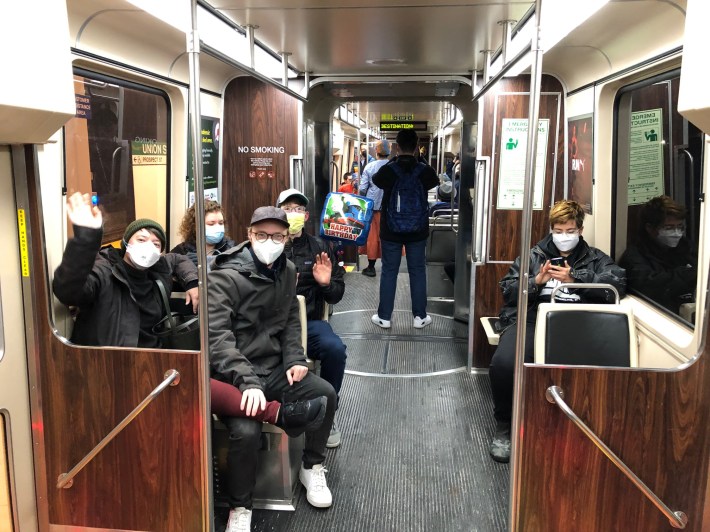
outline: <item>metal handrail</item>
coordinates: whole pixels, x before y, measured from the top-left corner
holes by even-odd
[[[180,374],[176,369],[170,369],[164,375],[164,380],[137,406],[106,436],[67,473],[60,474],[57,481],[56,487],[68,489],[73,486],[73,478],[112,440],[156,398],[161,393],[169,386],[175,386],[179,384],[180,380]]]
[[[561,388],[557,386],[550,386],[546,391],[545,395],[547,400],[551,403],[556,404],[575,425],[609,458],[611,462],[635,484],[641,491],[668,519],[672,527],[682,529],[684,529],[688,521],[687,515],[681,511],[673,511],[665,505],[655,493],[614,453],[573,411],[565,402],[563,398],[564,394]]]

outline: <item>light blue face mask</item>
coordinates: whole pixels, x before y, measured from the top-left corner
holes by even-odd
[[[205,229],[206,237],[206,242],[210,244],[218,244],[223,240],[224,236],[224,224],[207,225]]]

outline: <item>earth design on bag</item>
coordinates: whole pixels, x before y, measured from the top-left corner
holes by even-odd
[[[352,194],[333,192],[328,194],[322,214],[320,235],[325,238],[363,245],[367,238],[373,210],[373,200]]]

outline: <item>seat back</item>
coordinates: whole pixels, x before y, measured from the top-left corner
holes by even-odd
[[[632,309],[629,305],[619,302],[618,295],[615,304],[563,303],[554,303],[554,295],[557,289],[567,286],[575,288],[603,289],[616,291],[611,285],[574,283],[557,287],[552,295],[552,302],[539,304],[536,324],[534,354],[536,363],[543,364],[580,365],[630,367],[638,367],[638,341]]]
[[[444,266],[455,259],[456,241],[456,234],[450,224],[451,223],[430,226],[426,252],[427,276],[427,296],[434,298],[453,298],[454,292],[454,288],[453,284],[446,274]]]

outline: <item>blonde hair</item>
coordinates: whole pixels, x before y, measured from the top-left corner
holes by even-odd
[[[555,203],[552,208],[549,216],[550,226],[551,230],[555,224],[563,224],[571,220],[574,220],[578,229],[582,228],[585,215],[584,211],[580,204],[571,200],[562,200]]]

